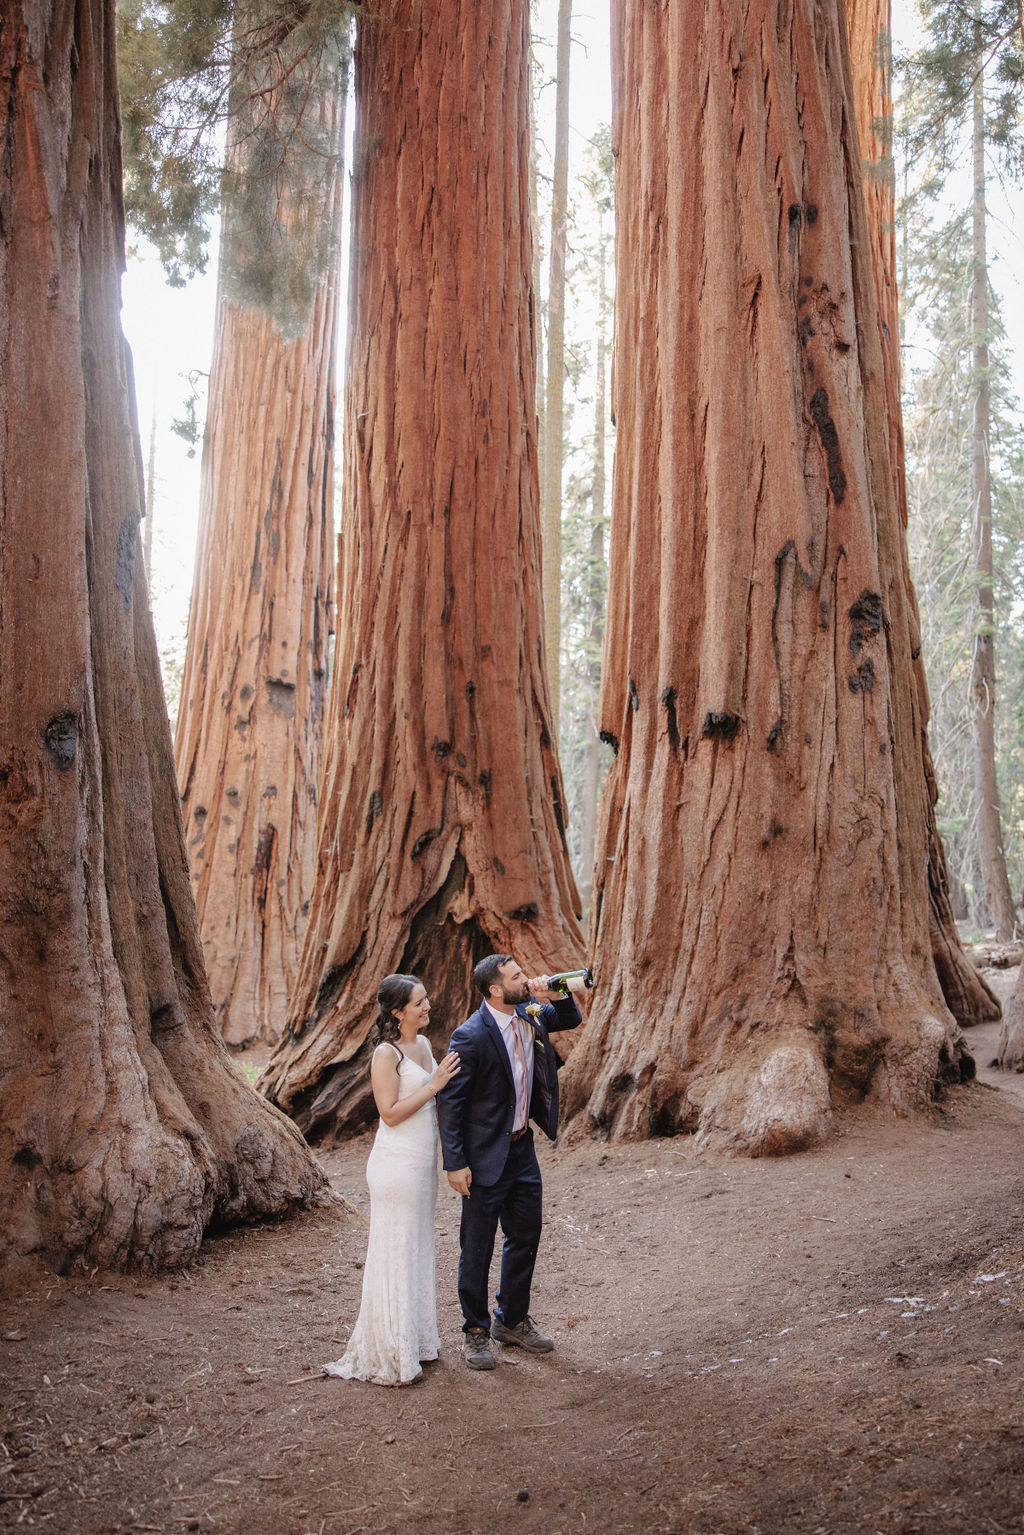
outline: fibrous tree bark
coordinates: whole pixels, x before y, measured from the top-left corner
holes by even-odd
[[[657,7],[616,0],[613,25],[618,251],[615,382],[617,440],[602,718],[617,753],[602,804],[591,934],[599,957],[594,1009],[563,1076],[568,1110],[617,1137],[683,1129],[754,1154],[797,1149],[827,1134],[836,1100],[868,1096],[908,1112],[929,1102],[938,1080],[973,1068],[939,990],[930,951],[926,878],[927,812],[913,665],[914,631],[885,415],[885,389],[843,7],[765,0]]]
[[[283,1212],[326,1186],[295,1128],[258,1098],[235,1070],[215,1032],[188,876],[170,738],[138,539],[143,477],[130,362],[118,321],[124,245],[112,3],[100,0],[59,7],[48,0],[17,0],[5,13],[0,49],[4,126],[0,239],[0,622],[4,658],[0,687],[0,1252],[10,1262],[36,1255],[63,1271],[78,1265],[158,1267],[190,1260],[209,1224]]]
[[[262,1087],[312,1135],[331,1135],[361,1122],[372,1111],[365,1046],[380,978],[392,970],[418,974],[434,1000],[433,1035],[439,1043],[465,1014],[472,962],[491,950],[515,953],[525,966],[570,967],[583,953],[563,825],[563,795],[550,718],[542,636],[528,157],[528,0],[481,7],[466,0],[439,9],[417,0],[385,0],[360,27],[355,59],[357,115],[353,201],[352,311],[344,422],[344,520],[341,533],[337,662],[331,691],[314,894],[289,1029],[263,1075]]]
[[[223,214],[217,321],[202,469],[200,531],[176,741],[176,756],[189,856],[211,990],[222,1036],[233,1045],[281,1038],[294,985],[313,876],[333,581],[333,447],[339,282],[333,260],[314,278],[312,300],[298,323],[285,324],[274,310],[272,293],[262,305],[236,298],[230,277],[251,234],[229,197]],[[315,220],[335,230],[340,217],[343,78],[334,86],[309,78],[308,91],[319,96],[319,129],[335,152],[333,168],[314,179],[313,195],[300,181],[292,199],[267,214],[286,229]],[[251,126],[243,119],[229,126],[229,156],[251,150]],[[278,85],[264,104],[271,121],[289,110]]]
[[[902,528],[907,528],[908,514],[900,373],[900,335],[897,290],[892,98],[891,0],[852,0],[847,9],[854,102],[861,156],[862,183],[876,292],[878,328],[884,374],[890,461]],[[921,727],[921,752],[927,792],[929,919],[933,957],[946,1004],[961,1027],[999,1018],[999,1001],[968,959],[959,938],[951,899],[945,852],[937,826],[936,807],[939,793],[927,732],[930,705],[919,631],[918,613],[904,537],[901,544],[914,639],[912,650],[914,676]]]

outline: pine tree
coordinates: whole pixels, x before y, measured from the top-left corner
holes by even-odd
[[[928,43],[907,62],[906,71],[916,102],[918,127],[911,145],[915,158],[926,157],[942,172],[967,155],[971,178],[971,320],[972,344],[970,508],[975,592],[970,690],[977,808],[977,835],[987,903],[999,939],[1011,938],[1016,914],[1007,876],[996,764],[996,621],[992,535],[990,339],[986,187],[990,154],[1011,173],[1019,170],[1024,143],[1019,126],[1024,70],[1019,10],[1014,0],[964,6],[957,0],[931,0],[923,7]]]

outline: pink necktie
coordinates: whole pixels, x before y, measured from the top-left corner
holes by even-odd
[[[525,1050],[521,1029],[521,1023],[517,1015],[513,1015],[512,1024],[514,1055],[520,1071],[520,1077],[517,1083],[517,1098],[514,1130],[524,1129],[527,1122],[528,1091]]]

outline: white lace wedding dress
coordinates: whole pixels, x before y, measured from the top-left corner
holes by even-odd
[[[434,1099],[393,1128],[381,1121],[366,1169],[371,1203],[370,1228],[359,1313],[343,1358],[324,1367],[327,1374],[389,1385],[411,1382],[420,1374],[421,1361],[437,1359],[439,1346],[436,1318],[434,1247],[434,1218],[438,1181],[438,1141]],[[399,1101],[421,1088],[433,1074],[403,1054],[399,1067]]]

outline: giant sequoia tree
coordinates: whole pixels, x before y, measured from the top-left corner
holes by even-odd
[[[0,273],[0,620],[4,652],[0,693],[0,1255],[39,1254],[60,1269],[79,1263],[150,1267],[187,1261],[209,1224],[285,1210],[324,1184],[296,1130],[250,1091],[215,1034],[185,856],[169,733],[139,548],[141,464],[129,358],[118,323],[123,229],[112,3],[99,0],[58,7],[49,0],[18,0],[6,10],[0,43],[4,136]]]
[[[380,977],[395,970],[419,974],[433,997],[438,1041],[464,1016],[471,963],[490,949],[515,952],[526,967],[571,965],[583,952],[566,846],[561,778],[551,727],[542,638],[535,400],[535,350],[528,181],[528,2],[427,4],[422,0],[383,0],[361,26],[355,60],[357,113],[353,202],[352,333],[344,414],[345,454],[336,665],[329,707],[326,769],[319,819],[317,876],[289,1029],[264,1074],[263,1087],[311,1133],[323,1134],[364,1117],[371,1107],[365,1046]]]
[[[854,102],[861,157],[862,180],[876,294],[878,332],[883,364],[890,461],[901,524],[906,531],[908,515],[900,370],[899,325],[896,272],[891,33],[891,0],[852,0],[847,9]],[[999,1002],[970,962],[959,939],[951,902],[945,852],[935,816],[939,793],[927,732],[930,705],[920,635],[916,637],[912,651],[923,768],[927,787],[929,916],[933,957],[945,1000],[957,1021],[964,1026],[999,1018]],[[918,630],[918,610],[910,575],[906,537],[900,543],[913,630]]]
[[[295,45],[260,61],[265,90],[251,78],[229,124],[229,181],[223,210],[216,336],[203,456],[200,534],[175,745],[184,819],[210,986],[223,1037],[233,1044],[278,1039],[284,1028],[312,886],[331,608],[334,391],[338,296],[333,252],[340,209],[340,131],[344,90],[343,62],[322,46],[304,57]],[[277,173],[257,178],[252,164],[274,164]]]
[[[619,283],[616,334],[617,445],[602,726],[618,752],[603,799],[592,929],[600,961],[594,1011],[568,1065],[567,1104],[617,1136],[686,1128],[754,1153],[794,1149],[826,1134],[835,1099],[868,1095],[906,1111],[928,1103],[939,1077],[971,1069],[930,960],[926,871],[928,813],[913,662],[916,641],[885,415],[886,397],[843,6],[765,0],[657,7],[621,0],[614,7]]]

